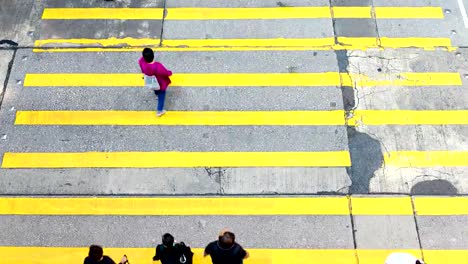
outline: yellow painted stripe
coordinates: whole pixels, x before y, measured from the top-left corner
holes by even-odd
[[[351,196],[352,211],[353,215],[412,215],[413,213],[412,205],[410,197],[378,197],[370,198]]]
[[[351,163],[348,151],[332,151],[328,152],[90,152],[68,153],[5,153],[3,159],[2,168],[151,168],[174,167],[337,167],[350,166]]]
[[[299,125],[345,125],[344,112],[340,110],[330,111],[171,111],[162,117],[156,117],[155,111],[109,111],[17,111],[15,125],[214,125],[238,126],[245,125],[276,125],[280,126]]]
[[[252,125],[273,125],[277,126],[290,125],[302,126],[323,125],[345,125],[344,110],[320,111],[171,111],[162,117],[156,117],[154,111],[119,111],[115,110],[93,111],[20,111],[16,113],[15,125],[130,125],[134,126],[145,125],[183,125],[187,126],[198,125],[206,125],[210,126],[221,125],[229,126]],[[370,126],[383,125],[468,125],[468,110],[442,110],[438,111],[414,110],[358,110],[354,112],[354,117],[348,120],[346,124],[350,126],[366,125]]]
[[[0,214],[7,215],[350,215],[348,197],[259,197],[255,198],[237,197],[173,197],[167,198],[145,197],[52,197],[1,197],[0,202]],[[413,211],[410,197],[368,197],[351,196],[352,215],[412,215]],[[414,203],[418,215],[467,215],[467,197],[414,197]]]
[[[424,250],[424,258],[426,262],[426,263],[430,264],[463,263],[468,263],[468,250]]]
[[[356,256],[359,258],[359,264],[367,264],[384,263],[386,258],[390,253],[397,252],[407,252],[421,258],[421,251],[416,249],[369,250],[363,249],[356,250],[350,249],[254,249],[248,248],[251,257],[244,262],[248,264],[271,264],[294,263],[310,263],[312,259],[314,263],[341,264],[358,264]],[[27,264],[33,263],[38,264],[62,263],[77,264],[81,264],[84,258],[88,253],[88,248],[43,247],[6,247],[0,247],[0,257],[4,263]],[[118,262],[125,253],[131,263],[151,263],[151,258],[155,253],[154,248],[104,248],[104,254],[109,256]],[[434,264],[461,263],[467,263],[468,257],[468,250],[423,250],[424,256],[427,263]],[[203,258],[203,248],[193,248],[194,255],[193,264],[211,264],[211,260],[209,257]]]
[[[341,84],[339,72],[327,72],[325,73],[198,73],[194,74],[190,73],[182,73],[174,74],[171,78],[172,82],[171,86],[184,86],[207,87],[226,86],[235,87],[258,86],[338,86]],[[88,86],[111,87],[119,87],[138,86],[143,87],[144,83],[141,74],[126,74],[90,73],[72,74],[55,73],[51,74],[26,74],[24,82],[24,86],[50,86],[73,87]]]
[[[361,125],[435,125],[468,125],[468,110],[357,110],[353,112],[353,117],[348,121],[348,125],[358,126]]]
[[[429,49],[437,47],[452,47],[451,40],[448,38],[417,38],[413,37],[405,38],[395,38],[381,37],[379,39],[381,47],[390,48],[412,48],[410,47],[419,48],[429,48]]]
[[[287,50],[345,50],[364,50],[372,48],[406,48],[411,47],[431,50],[435,48],[446,48],[453,51],[454,49],[449,38],[374,38],[362,37],[364,38],[339,37],[336,44],[333,37],[326,38],[313,38],[295,39],[291,38],[259,39],[180,39],[164,40],[162,51],[195,50],[262,50],[266,49]],[[35,52],[63,52],[76,50],[76,46],[82,46],[86,47],[88,51],[104,51],[108,50],[113,51],[118,47],[123,51],[129,51],[140,50],[144,47],[151,46],[159,46],[160,39],[108,38],[110,39],[53,39],[35,40]],[[47,49],[47,47],[56,47],[52,49]]]
[[[344,197],[294,198],[275,197],[247,198],[240,197],[220,198],[173,197],[169,198],[141,198],[130,197],[120,198],[116,197],[108,198],[104,197],[96,198],[50,198],[40,197],[26,198],[19,197],[15,198],[0,198],[0,214],[7,215],[330,215],[349,215],[348,199]]]
[[[317,7],[296,7],[274,8],[168,8],[165,20],[215,20],[222,19],[226,20],[239,19],[291,19],[324,18],[331,18],[333,13],[333,18],[372,18],[370,7],[333,7],[332,10],[327,6]],[[162,19],[163,13],[163,8],[45,8],[41,19],[114,19],[139,20]],[[375,7],[375,12],[376,18],[414,18],[441,19],[444,17],[441,7]]]
[[[163,42],[164,46],[171,47],[185,46],[192,47],[230,47],[228,46],[237,47],[280,47],[308,47],[333,46],[335,42],[334,38],[310,38],[306,39],[292,38],[283,38],[279,39],[278,38],[274,39],[168,39]]]
[[[418,215],[468,215],[468,197],[414,197],[414,204],[416,211]]]
[[[426,6],[422,7],[375,7],[375,14],[376,18],[381,19],[406,19],[410,18],[417,19],[426,19],[430,18],[435,19],[443,19],[444,17],[443,11],[441,7],[435,7]]]
[[[390,152],[384,153],[384,160],[385,166],[390,166],[403,168],[404,167],[413,167],[411,168],[420,167],[468,167],[468,151],[394,151]]]
[[[402,73],[394,75],[382,74],[374,79],[360,74],[347,74],[335,72],[327,72],[323,73],[179,73],[171,76],[172,86],[211,87],[227,86],[232,87],[265,86],[356,86],[364,87],[385,86],[460,86],[462,83],[459,73],[453,73],[428,72],[424,73]],[[35,74],[29,73],[25,76],[24,87],[37,86],[41,86],[80,87],[84,86],[107,87],[143,87],[144,83],[141,74],[123,73],[118,74],[106,73],[63,73]]]

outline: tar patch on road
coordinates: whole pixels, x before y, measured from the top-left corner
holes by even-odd
[[[458,190],[449,182],[445,180],[432,180],[430,181],[423,181],[416,184],[411,188],[410,194],[413,195],[454,195],[458,194]]]
[[[369,188],[370,182],[375,173],[383,164],[384,160],[380,142],[367,134],[357,131],[355,127],[347,127],[347,132],[349,148],[352,166],[346,169],[351,181],[348,192],[351,194],[364,194],[369,193]],[[333,27],[335,38],[343,36],[350,37],[374,37],[378,36],[375,19],[355,20],[345,20],[333,18]],[[341,86],[343,103],[347,116],[352,115],[352,111],[356,108],[355,92],[354,87],[346,86]],[[330,0],[330,6],[371,6],[373,1],[367,0]],[[338,64],[339,72],[348,73],[349,60],[346,50],[335,50]]]

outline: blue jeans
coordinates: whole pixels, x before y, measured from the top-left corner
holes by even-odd
[[[166,91],[159,90],[155,90],[154,92],[158,97],[158,102],[157,111],[159,112],[163,111],[165,99]]]

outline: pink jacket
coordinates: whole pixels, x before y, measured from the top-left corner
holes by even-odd
[[[172,71],[167,70],[162,64],[158,62],[148,63],[145,61],[143,57],[141,57],[138,62],[140,67],[143,74],[150,76],[155,76],[157,79],[159,84],[162,91],[165,91],[171,82],[170,78],[168,77],[172,75]]]

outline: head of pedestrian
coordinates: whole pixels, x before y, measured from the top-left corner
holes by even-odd
[[[166,247],[170,248],[174,246],[174,238],[171,234],[167,233],[162,236],[162,244]]]
[[[223,235],[218,237],[219,246],[223,249],[228,249],[232,248],[235,242],[235,234],[231,232],[227,231],[228,232],[224,232]]]
[[[144,48],[143,52],[142,53],[143,59],[144,57],[145,62],[150,63],[152,63],[154,60],[154,53],[152,49],[150,48]]]
[[[97,263],[98,262],[103,258],[103,249],[101,246],[95,245],[91,245],[89,249],[89,251],[88,256],[90,260]]]
[[[411,254],[406,252],[394,252],[389,255],[385,261],[385,264],[424,264],[424,262]]]

